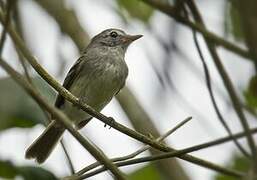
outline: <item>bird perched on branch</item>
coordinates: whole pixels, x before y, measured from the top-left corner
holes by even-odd
[[[125,84],[128,73],[128,68],[124,59],[127,48],[132,42],[143,36],[141,35],[127,35],[124,31],[117,29],[108,29],[93,37],[92,39],[80,58],[75,63],[68,73],[64,81],[63,86],[84,103],[88,104],[96,110],[101,111],[121,89]],[[34,158],[39,163],[43,163],[48,157],[61,137],[65,130],[65,127],[59,122],[53,119],[44,131],[32,144],[27,150],[25,156],[29,159]],[[64,112],[69,118],[77,129],[80,129],[86,125],[93,117],[66,100],[59,94],[54,105]]]

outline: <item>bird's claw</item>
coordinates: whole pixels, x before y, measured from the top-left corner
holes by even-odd
[[[110,128],[114,125],[115,121],[114,118],[110,117],[107,118],[110,120],[110,125],[109,129],[112,129]],[[106,124],[103,126],[106,127],[108,125]]]

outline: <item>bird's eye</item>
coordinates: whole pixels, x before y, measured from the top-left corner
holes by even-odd
[[[116,38],[118,35],[118,33],[114,31],[110,33],[110,36],[114,38]]]

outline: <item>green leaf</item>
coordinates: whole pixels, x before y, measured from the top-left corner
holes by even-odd
[[[15,127],[23,128],[27,128],[32,127],[40,123],[44,123],[45,117],[44,113],[33,99],[17,84],[13,80],[9,78],[2,78],[0,81],[0,123],[0,131]],[[44,96],[47,100],[53,102],[55,96],[54,92],[42,79],[38,78],[34,78],[33,81],[34,84],[37,88]]]
[[[155,166],[152,164],[148,164],[148,165],[134,172],[127,176],[130,177],[127,179],[132,180],[140,180],[144,179],[151,180],[159,180],[163,179],[159,173],[158,170],[156,170]]]
[[[150,6],[144,3],[137,0],[116,0],[117,3],[119,7],[118,12],[118,13],[123,19],[125,16],[125,20],[127,17],[127,19],[131,18],[135,18],[142,21],[146,23],[148,23],[150,19],[153,14],[154,11],[153,10]]]
[[[0,161],[0,177],[7,178],[14,178],[16,176],[17,172],[16,168],[13,166],[11,162],[7,161]]]
[[[5,178],[10,178],[14,179],[15,177],[19,176],[23,177],[24,180],[57,180],[57,179],[54,174],[40,167],[26,166],[16,166],[12,163],[9,161],[1,161],[0,159],[0,177]]]

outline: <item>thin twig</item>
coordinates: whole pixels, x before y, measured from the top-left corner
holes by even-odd
[[[213,91],[212,86],[211,78],[209,70],[203,55],[201,49],[201,48],[198,42],[196,32],[195,30],[192,30],[194,43],[195,43],[196,47],[198,53],[203,66],[204,72],[205,75],[207,88],[215,111],[221,123],[229,135],[232,137],[233,141],[238,148],[245,156],[249,158],[250,156],[250,155],[241,145],[232,135],[232,132],[229,127],[222,115],[217,104]],[[184,6],[184,10],[187,17],[188,18],[187,12],[185,7]]]
[[[19,49],[15,46],[16,51],[18,55],[18,58],[21,64],[23,69],[24,69],[24,73],[27,80],[35,89],[35,86],[32,79],[30,75],[25,61],[24,58],[21,53]],[[0,42],[0,48],[4,48],[3,47],[3,45],[2,45],[5,39],[6,33],[6,27],[8,26],[9,22],[11,7],[14,5],[9,5],[7,9],[6,22],[4,25],[4,26],[1,39]],[[75,173],[74,168],[69,155],[65,146],[63,142],[63,139],[61,139],[61,146],[63,150],[66,157],[69,168],[72,174],[74,174]],[[48,117],[47,114],[44,109],[43,109],[41,105],[40,107],[45,114],[46,117]],[[1,57],[2,50],[3,49],[1,49],[0,54]],[[7,4],[11,4],[10,2]]]
[[[201,74],[199,70],[194,63],[192,63],[188,56],[182,52],[182,49],[175,44],[172,44],[173,48],[175,49],[177,54],[183,58],[180,60],[184,60],[179,62],[182,62],[188,69],[188,70],[192,71],[198,78],[201,78]],[[229,106],[233,104],[230,102],[222,91],[220,87],[215,83],[214,84],[213,88],[216,93],[217,91],[223,100],[224,98],[226,102],[225,103]],[[244,102],[240,101],[241,106],[249,113],[254,117],[256,118],[257,117],[257,113],[255,112],[254,108],[252,108]],[[200,80],[201,82],[201,79]]]
[[[72,121],[62,112],[47,102],[45,100],[24,78],[24,77],[17,72],[11,67],[1,58],[0,60],[0,64],[5,71],[9,73],[12,78],[27,91],[27,93],[31,95],[37,103],[41,104],[49,113],[55,117],[55,119],[61,122],[67,129],[80,143],[86,149],[99,161],[103,163],[113,174],[116,178],[121,179],[125,179],[124,175],[123,174],[106,156],[102,151],[91,142],[83,137],[83,136],[74,129],[71,123]]]
[[[115,164],[119,167],[136,164],[146,162],[158,160],[175,157],[179,156],[179,154],[191,153],[192,152],[208,148],[225,143],[229,142],[233,140],[230,135],[225,137],[221,138],[211,141],[183,149],[176,152],[171,152],[159,154],[157,155],[144,157],[130,160],[119,162]],[[96,170],[82,175],[77,177],[74,177],[74,180],[79,180],[87,178],[102,172],[106,170],[104,167],[101,167]],[[231,175],[237,177],[242,177],[245,175],[242,173],[237,171],[231,170],[230,171]],[[246,136],[245,132],[241,132],[239,133],[233,134],[233,137],[237,139],[240,138],[242,138]],[[251,133],[257,133],[257,128],[253,128],[252,130],[251,128]]]
[[[67,162],[67,163],[69,166],[69,168],[71,172],[71,174],[74,174],[75,172],[75,170],[70,156],[67,150],[65,143],[63,139],[60,140],[60,141],[62,149],[63,149]],[[101,164],[100,161],[99,163]]]
[[[14,44],[15,45],[15,49],[18,55],[18,58],[21,64],[23,69],[24,69],[24,73],[27,80],[35,89],[35,86],[31,77],[28,70],[25,60],[18,47]],[[63,139],[60,140],[61,146],[62,148],[67,161],[67,163],[71,172],[71,174],[74,174],[75,172],[74,167],[72,163],[71,159],[65,145],[63,141]],[[46,118],[49,119],[49,116],[48,115],[44,108],[43,109],[41,105],[40,107],[44,113]],[[48,120],[48,121],[49,122],[51,120]],[[7,25],[6,23],[5,27]],[[7,17],[9,17],[8,15]],[[5,31],[6,33],[6,30]]]
[[[76,105],[89,114],[94,117],[98,119],[104,123],[121,132],[139,141],[149,145],[159,150],[166,152],[172,151],[176,151],[175,149],[168,147],[153,140],[145,135],[132,130],[121,124],[117,122],[112,118],[106,116],[96,111],[91,107],[86,104],[84,104],[76,97],[67,90],[61,86],[61,84],[56,81],[53,77],[49,75],[45,69],[39,64],[34,56],[32,56],[30,52],[24,43],[12,27],[8,26],[8,31],[10,36],[14,42],[19,48],[28,61],[40,76],[57,91],[67,100]],[[205,160],[195,157],[191,155],[185,154],[185,155],[178,157],[184,160],[188,161],[206,168],[209,168],[217,171],[226,173],[227,169]],[[3,16],[1,11],[0,14],[0,20],[3,24]]]
[[[249,125],[245,116],[240,103],[239,98],[238,98],[232,82],[222,63],[222,62],[216,50],[216,48],[215,44],[211,41],[204,37],[206,43],[211,55],[218,70],[220,75],[221,75],[223,82],[229,94],[234,108],[237,114],[245,132],[246,132],[247,137],[247,141],[251,150],[251,153],[253,157],[253,162],[257,164],[257,155],[255,143],[251,134]],[[194,19],[204,27],[205,27],[203,20],[199,11],[193,0],[186,0],[189,7],[194,17]]]
[[[15,2],[13,1],[15,0],[9,0],[11,1],[7,1],[6,13],[6,17],[5,22],[3,25],[3,29],[1,34],[0,45],[0,56],[2,55],[5,39],[6,39],[7,29],[6,27],[10,25],[9,24],[11,20],[11,12]],[[32,81],[29,75],[26,65],[22,56],[17,48],[15,47],[19,58],[17,59],[19,59],[21,63],[28,81],[31,83],[32,83]],[[2,5],[2,9],[4,12],[4,5]]]
[[[0,57],[3,51],[4,43],[6,39],[7,30],[7,26],[9,26],[10,19],[11,15],[11,10],[13,6],[14,1],[12,0],[7,2],[6,19],[4,25],[3,23],[3,28],[0,41]],[[19,49],[15,45],[16,51],[17,53],[19,58],[18,58],[21,63],[22,66],[24,70],[25,76],[28,82],[34,87],[34,85],[32,81],[32,79],[29,74],[27,67],[25,63],[25,61]],[[73,165],[70,158],[68,153],[62,140],[61,139],[61,144],[67,160],[68,162],[68,164],[72,174],[76,173],[75,172],[73,166]],[[45,110],[40,106],[42,109],[44,113],[45,111]]]
[[[5,19],[3,23],[3,27],[1,35],[0,44],[0,56],[2,56],[2,54],[4,46],[5,43],[4,43],[6,39],[7,29],[6,27],[10,25],[9,24],[11,20],[11,10],[13,6],[13,0],[9,0],[11,1],[7,1],[6,12],[6,14]],[[1,8],[4,8],[4,4],[3,7]],[[3,11],[5,10],[3,9],[2,9]]]
[[[136,151],[128,155],[120,157],[118,157],[110,159],[110,160],[114,162],[121,161],[122,161],[133,158],[145,151],[149,149],[150,147],[149,145],[145,145]],[[175,127],[168,131],[164,134],[156,139],[157,143],[158,142],[164,141],[163,140],[174,132],[188,122],[193,118],[191,117],[189,117],[187,118],[175,126]],[[93,169],[101,165],[99,162],[96,162],[84,168],[75,174],[76,175],[78,176],[84,174],[84,173]]]
[[[232,135],[232,131],[230,129],[228,125],[224,119],[219,109],[217,104],[213,93],[211,84],[211,80],[207,65],[205,61],[199,45],[197,39],[195,31],[193,33],[194,39],[197,49],[198,52],[203,65],[205,75],[206,79],[206,82],[208,90],[213,106],[218,117],[218,118],[225,129],[231,137],[232,137],[235,144],[242,153],[243,154],[248,157],[250,157],[250,155],[240,144]]]
[[[172,75],[169,74],[171,71],[167,69],[164,72],[165,81],[172,92],[171,94],[173,95],[173,100],[177,100],[178,101],[177,105],[181,106],[184,109],[190,109],[188,110],[197,116],[198,116],[199,123],[198,123],[204,130],[209,132],[207,133],[210,134],[216,134],[218,133],[214,131],[217,129],[211,128],[207,128],[209,129],[205,128],[211,125],[206,121],[207,118],[199,111],[193,106],[191,104],[178,89],[172,79]],[[174,55],[174,51],[179,55],[184,55],[176,46],[174,42],[172,42],[168,44],[162,40],[158,36],[154,34],[159,43],[164,47],[165,53],[165,58],[168,63],[172,57],[169,57],[173,55]],[[164,81],[160,73],[157,69],[153,62],[153,58],[150,53],[146,53],[146,54],[148,61],[151,65],[151,66],[160,80]],[[172,53],[169,52],[171,48],[174,50]],[[191,65],[189,65],[190,67],[189,71],[190,70],[192,69]],[[162,83],[163,85],[167,85],[163,82]],[[164,65],[168,67],[170,66],[166,65]]]
[[[178,22],[191,28],[202,34],[204,37],[210,41],[214,42],[216,45],[221,46],[245,58],[247,58],[247,60],[254,61],[255,57],[247,50],[243,49],[224,39],[207,30],[206,28],[199,23],[194,23],[183,17],[176,11],[176,8],[175,8],[166,2],[165,1],[155,0],[139,0],[159,10],[169,16],[173,18]]]

